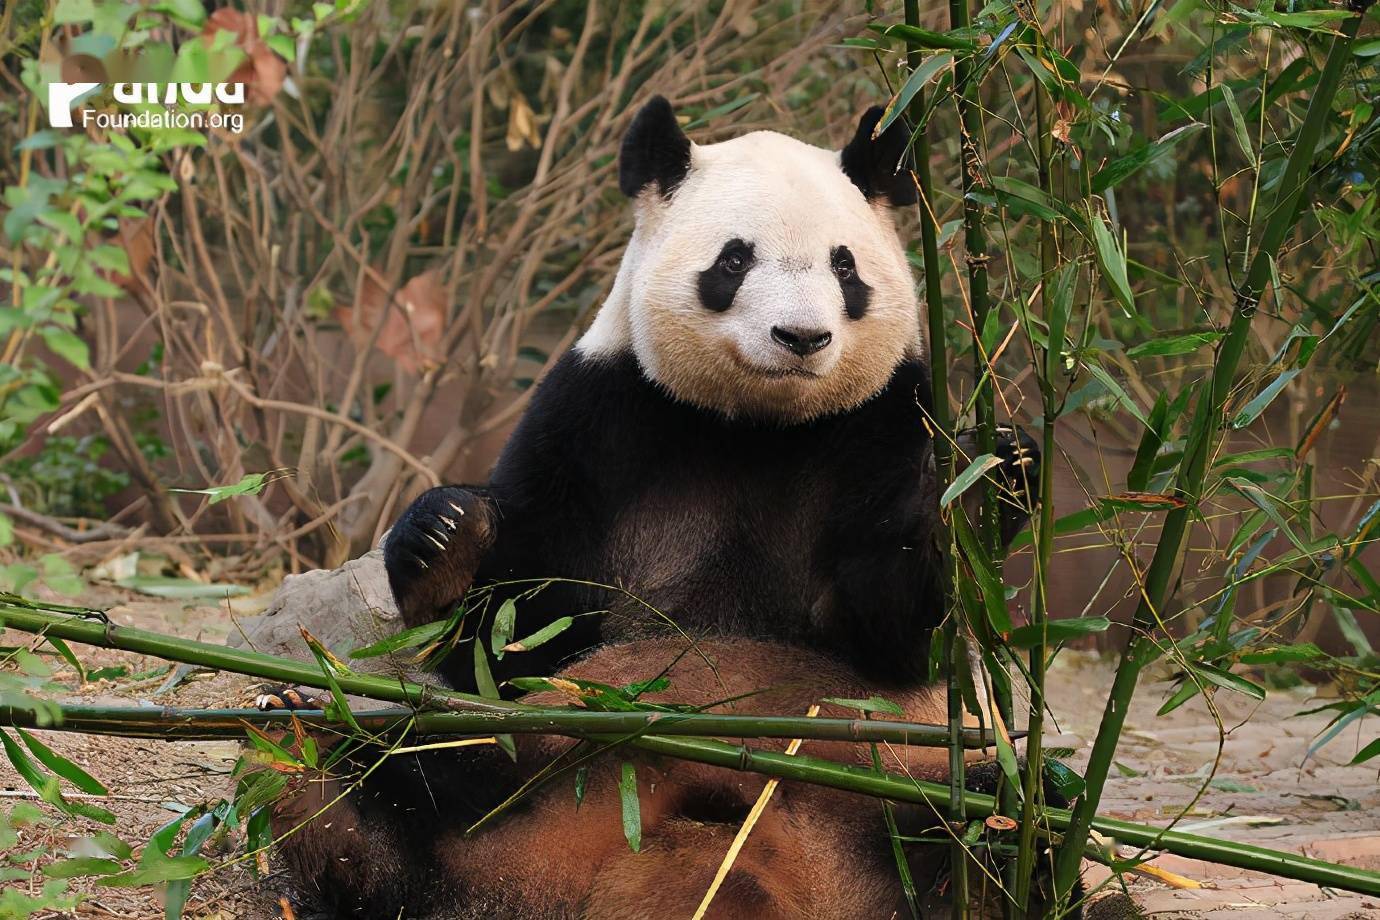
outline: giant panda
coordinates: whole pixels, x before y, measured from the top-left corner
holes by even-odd
[[[928,637],[944,612],[933,529],[939,515],[927,414],[933,401],[913,277],[891,211],[918,198],[911,173],[900,167],[909,137],[898,121],[874,139],[881,109],[868,111],[841,153],[764,130],[707,146],[690,143],[665,99],[657,97],[638,112],[621,145],[618,186],[634,203],[635,227],[609,297],[581,340],[547,373],[483,488],[441,486],[421,494],[394,524],[384,548],[388,578],[404,621],[412,627],[448,616],[471,586],[502,585],[464,622],[465,634],[484,633],[504,598],[521,594],[515,633],[529,635],[558,617],[597,611],[533,654],[505,657],[493,677],[544,671],[589,647],[679,629],[689,634],[757,637],[826,649],[872,679],[905,685],[926,673]],[[1001,444],[1009,483],[1034,482],[1035,446],[1008,431]],[[445,676],[458,689],[475,689],[468,656],[456,655],[445,665]],[[1007,536],[1024,521],[1028,497],[1008,505]],[[562,579],[532,595],[533,579]]]
[[[564,616],[575,624],[538,648],[492,662],[494,680],[551,674],[623,685],[665,673],[671,686],[648,697],[742,713],[800,714],[826,697],[885,696],[915,722],[944,722],[945,701],[924,683],[929,635],[944,614],[935,526],[939,515],[928,413],[932,398],[914,283],[892,210],[916,203],[914,180],[901,166],[908,138],[899,123],[875,136],[881,110],[868,110],[843,151],[823,149],[768,131],[701,146],[688,141],[667,101],[657,97],[637,112],[619,150],[619,189],[633,200],[635,226],[612,290],[583,338],[546,374],[484,487],[442,486],[421,494],[393,525],[383,548],[388,581],[408,627],[446,618],[476,588],[485,600],[467,611],[460,638],[484,642],[503,600],[517,599],[514,635],[528,635]],[[621,748],[591,759],[582,803],[563,778],[525,795],[493,828],[466,837],[464,830],[572,747],[569,739],[520,737],[516,766],[493,747],[441,749],[385,759],[345,758],[342,772],[301,781],[274,810],[274,835],[301,885],[340,917],[636,918],[691,915],[764,782],[758,775],[659,759]],[[746,845],[707,917],[857,918],[905,915],[891,844],[878,802],[785,781]],[[1027,518],[1039,459],[1032,442],[1008,429],[999,444],[1008,501],[1001,525],[1008,540]],[[631,853],[622,832],[617,775],[623,761],[635,764],[644,830],[641,852]],[[947,775],[943,751],[884,750],[885,767],[939,780]],[[917,847],[907,855],[922,891],[942,887],[942,848]],[[870,745],[809,742],[803,753],[871,765]],[[477,689],[469,653],[444,659],[440,675],[457,690]],[[904,834],[935,824],[924,808],[901,813]],[[991,767],[973,770],[973,786],[991,788]]]

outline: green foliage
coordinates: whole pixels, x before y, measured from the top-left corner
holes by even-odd
[[[1010,720],[1003,675],[1017,661],[1038,700],[1044,669],[1059,644],[1106,631],[1109,618],[1049,619],[1048,592],[1061,576],[1058,541],[1074,537],[1080,554],[1101,543],[1113,551],[1106,571],[1079,580],[1128,579],[1140,604],[1071,837],[1060,857],[1060,885],[1066,884],[1081,857],[1086,818],[1095,806],[1139,668],[1167,655],[1181,683],[1160,711],[1166,717],[1194,696],[1234,693],[1259,701],[1279,679],[1272,669],[1306,667],[1327,672],[1347,689],[1321,745],[1373,707],[1376,679],[1364,633],[1380,611],[1380,586],[1360,558],[1380,534],[1371,479],[1323,499],[1313,484],[1315,455],[1338,423],[1348,383],[1377,366],[1376,180],[1380,177],[1380,122],[1372,99],[1380,74],[1371,37],[1352,44],[1359,18],[1350,10],[1215,6],[1191,0],[1125,17],[1087,21],[1087,10],[1055,3],[1036,9],[953,0],[947,33],[909,7],[905,26],[883,17],[865,48],[909,54],[885,117],[905,120],[929,153],[962,165],[962,189],[941,178],[930,206],[939,235],[961,218],[968,278],[953,280],[943,260],[919,251],[912,260],[944,281],[945,310],[931,313],[931,337],[951,353],[976,354],[972,377],[951,367],[937,378],[937,396],[970,412],[981,434],[998,409],[1043,430],[1046,463],[1068,460],[1088,497],[1086,509],[1054,508],[1049,483],[1031,533],[1015,542],[1037,552],[1028,625],[1013,626],[987,514],[971,520],[956,496],[973,491],[989,509],[998,492],[988,445],[958,461],[940,501],[951,517],[956,629],[981,643],[994,684],[995,711],[974,712],[990,721]],[[1003,810],[1034,824],[1039,754],[1020,789],[1003,791]],[[1330,613],[1357,655],[1326,655],[1311,638]],[[1180,561],[1188,531],[1211,519],[1216,540]],[[1265,584],[1275,602],[1262,611],[1243,609],[1241,586]],[[1022,836],[1022,868],[1006,880],[1023,898],[1035,837]],[[1284,443],[1277,438],[1288,404],[1311,406]],[[1058,433],[1093,431],[1098,456],[1090,459]],[[966,685],[966,662],[955,660],[951,693]],[[1038,388],[1041,407],[1019,406],[1022,394]],[[1039,752],[1040,714],[1032,712],[1032,752]],[[1123,468],[1104,451],[1114,443],[1129,459]],[[985,386],[993,380],[1009,382],[999,402]],[[945,87],[957,91],[957,111],[946,112]],[[1325,530],[1345,500],[1349,519]],[[1152,567],[1125,565],[1156,550]],[[1012,384],[1034,370],[1032,387]]]
[[[128,486],[131,478],[124,472],[101,464],[111,445],[103,435],[89,435],[84,437],[52,436],[42,441],[36,454],[18,456],[3,465],[3,473],[10,478],[24,507],[57,517],[82,517],[100,520],[106,516],[105,500]]]

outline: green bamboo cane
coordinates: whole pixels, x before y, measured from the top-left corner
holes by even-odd
[[[982,341],[991,307],[989,292],[988,249],[984,226],[986,210],[975,193],[980,189],[982,164],[979,140],[983,132],[978,69],[970,57],[960,56],[955,63],[956,105],[959,119],[965,253],[968,269],[969,297],[973,324],[974,402],[978,454],[993,455],[996,449],[995,373]],[[976,524],[979,545],[1000,581],[1004,554],[1000,529],[1000,511],[996,483],[985,475],[979,484],[981,501],[979,519]],[[999,718],[1010,727],[1014,711],[1009,680],[993,680],[992,702]],[[949,0],[950,30],[968,29],[972,23],[968,0]],[[1002,815],[1018,817],[1017,791],[1004,781],[999,788]],[[992,646],[993,660],[1000,660],[1001,650]],[[990,631],[981,627],[977,635],[986,636]],[[1007,873],[1008,882],[1015,870],[1012,866]],[[956,917],[960,906],[955,896]]]
[[[1131,632],[1116,672],[1085,775],[1086,786],[1073,813],[1073,820],[1056,857],[1055,881],[1058,895],[1066,898],[1079,874],[1082,856],[1141,669],[1154,657],[1155,645],[1147,638],[1170,595],[1171,576],[1177,565],[1190,519],[1202,488],[1212,446],[1259,301],[1270,280],[1272,263],[1287,233],[1294,225],[1309,170],[1365,10],[1374,0],[1353,0],[1349,8],[1357,14],[1344,22],[1333,39],[1303,122],[1279,183],[1274,204],[1246,274],[1235,290],[1233,315],[1219,347],[1210,382],[1200,394],[1181,460],[1175,490],[1186,506],[1168,512],[1131,626]]]
[[[936,809],[947,802],[948,786],[803,755],[787,755],[702,739],[646,735],[633,742],[636,746],[661,755],[822,786]],[[1380,873],[1231,841],[1219,840],[1136,823],[1099,817],[1092,824],[1096,830],[1122,843],[1369,895],[1380,895]],[[994,813],[994,797],[974,792],[964,792],[969,812],[980,817]],[[240,710],[211,711],[205,738],[219,738],[227,716],[240,723]],[[245,719],[286,726],[291,723],[289,714],[243,711]],[[1069,810],[1046,809],[1045,821],[1055,830],[1066,828],[1072,819]],[[318,713],[298,713],[298,719],[310,724],[327,726]],[[139,731],[137,723],[154,721],[146,714],[134,719],[128,714],[116,716]],[[415,716],[476,718],[480,716],[449,713],[422,713]],[[393,716],[391,711],[377,714],[385,727]],[[101,710],[105,707],[71,707],[76,710]],[[409,710],[396,710],[400,716],[415,717]],[[185,711],[185,719],[192,720],[198,711]],[[511,713],[500,716],[506,720],[525,714]],[[186,732],[186,740],[200,737],[192,731]]]
[[[932,440],[937,482],[936,494],[941,494],[953,477],[953,451],[949,440],[954,434],[950,405],[946,328],[941,268],[937,245],[938,229],[931,168],[931,149],[924,90],[919,90],[913,98],[908,112],[917,131],[912,148],[914,168],[920,195],[919,215],[926,302],[934,436]],[[941,521],[933,537],[941,552],[945,610],[949,612],[941,631],[943,652],[949,737],[949,782],[948,821],[959,827],[965,822],[964,797],[965,758],[960,740],[963,732],[963,706],[957,668],[968,664],[955,659],[960,652],[952,587],[955,570],[950,536]],[[968,858],[962,839],[956,834],[951,845],[951,882],[955,910],[966,910],[968,895]],[[913,74],[922,64],[923,48],[912,40],[907,40],[907,70]],[[904,0],[904,20],[909,26],[920,28],[919,0]]]
[[[551,708],[495,713],[466,713],[389,708],[351,712],[356,723],[365,731],[378,736],[405,730],[418,735],[562,734],[576,737],[642,734],[744,738],[806,738],[810,740],[885,743],[922,747],[948,747],[949,734],[946,726],[878,720],[652,712],[608,712]],[[11,706],[0,706],[0,726],[31,728],[90,734],[186,741],[245,736],[245,727],[290,729],[295,721],[308,728],[349,731],[349,724],[320,710],[262,711],[255,709],[208,709],[57,704],[55,713]],[[973,750],[993,742],[975,729],[966,729],[961,741]]]
[[[707,739],[645,735],[628,743],[657,754],[935,808],[948,803],[949,786],[803,755],[785,755]],[[0,626],[103,647],[145,652],[172,660],[218,667],[252,676],[312,685],[322,682],[320,672],[293,660],[174,638],[146,631],[0,606]],[[1380,895],[1380,873],[1343,866],[1230,841],[1223,841],[1127,822],[1097,817],[1091,827],[1124,843],[1362,893]],[[451,703],[450,697],[459,697],[462,704],[470,702],[465,695],[381,679],[379,696],[401,702],[424,698],[431,703]],[[553,713],[520,704],[482,701],[513,709],[486,713],[433,713],[437,717],[448,715],[494,719],[525,715],[551,718]],[[993,797],[966,791],[967,810],[978,817],[993,813]],[[1069,827],[1072,815],[1065,809],[1045,809],[1045,820],[1055,830]],[[252,718],[291,720],[288,714],[254,712]],[[344,690],[346,680],[355,683],[359,675],[339,675],[336,679]],[[693,716],[672,714],[688,722]]]
[[[1036,856],[1036,829],[1043,811],[1043,752],[1042,737],[1045,703],[1045,681],[1048,646],[1045,628],[1048,621],[1048,575],[1053,552],[1055,427],[1058,411],[1054,382],[1058,374],[1062,356],[1062,341],[1055,341],[1057,323],[1051,320],[1052,310],[1063,308],[1052,304],[1049,287],[1054,281],[1057,257],[1055,227],[1051,220],[1040,220],[1041,299],[1049,337],[1043,368],[1038,368],[1042,395],[1043,421],[1038,520],[1034,524],[1036,536],[1030,623],[1040,629],[1039,640],[1029,653],[1029,678],[1030,698],[1025,769],[1023,774],[1019,843],[1011,888],[1014,901],[1013,915],[1022,918],[1026,915]],[[1049,94],[1037,80],[1034,87],[1038,182],[1044,194],[1054,197],[1051,169],[1053,139],[1049,129]],[[1037,52],[1043,53],[1043,32],[1036,29]]]

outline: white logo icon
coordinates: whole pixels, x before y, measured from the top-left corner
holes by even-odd
[[[54,82],[48,85],[48,114],[50,126],[56,128],[69,128],[73,126],[71,111],[78,98],[100,87],[100,83],[89,82],[75,83]]]
[[[214,102],[227,106],[242,106],[245,102],[245,83],[115,83],[112,94],[115,102],[124,106],[161,105],[171,107],[163,111],[113,112],[81,109],[82,127],[93,125],[104,129],[153,128],[186,128],[196,130],[224,128],[234,133],[241,133],[244,122],[243,113],[235,111],[187,112],[176,109],[179,103],[204,106]],[[104,84],[93,82],[71,83],[53,82],[48,87],[48,119],[52,128],[70,128],[74,125],[72,111],[81,99]]]

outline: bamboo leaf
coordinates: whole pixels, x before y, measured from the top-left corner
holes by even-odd
[[[1252,142],[1241,111],[1230,85],[1224,82],[1220,86],[1222,96],[1228,110],[1236,141],[1246,159],[1253,167],[1257,165],[1257,159]]]
[[[1066,799],[1071,801],[1081,794],[1085,786],[1083,779],[1077,772],[1058,760],[1051,758],[1044,761],[1045,775]]]
[[[1300,460],[1309,454],[1322,434],[1337,416],[1348,392],[1345,386],[1340,386],[1326,404],[1322,407],[1309,424],[1299,441],[1294,453],[1295,458]]]
[[[1151,427],[1149,421],[1135,402],[1119,383],[1102,367],[1096,361],[1085,363],[1086,370],[1105,387],[1120,406],[1139,421],[1147,428]]]
[[[1380,754],[1380,737],[1373,740],[1369,743],[1356,754],[1350,762],[1350,765],[1355,765],[1363,763],[1375,757]]]
[[[1283,389],[1294,378],[1299,377],[1300,371],[1298,367],[1286,371],[1270,382],[1270,386],[1262,390],[1231,419],[1231,428],[1245,428],[1258,418],[1279,394],[1279,390]]]
[[[276,469],[265,472],[247,474],[234,484],[219,486],[213,486],[201,489],[187,489],[171,488],[167,491],[189,494],[202,494],[210,497],[209,503],[213,505],[233,497],[248,495],[259,495],[267,485],[291,474],[291,469]]]
[[[502,660],[505,648],[512,640],[515,628],[516,614],[516,608],[514,599],[508,598],[503,601],[495,615],[490,634],[491,647],[496,658]]]
[[[573,624],[574,620],[572,616],[565,616],[557,619],[529,636],[504,646],[502,651],[509,652],[524,652],[540,646],[561,634]]]
[[[873,24],[868,28],[888,38],[898,38],[921,48],[940,49],[972,53],[978,50],[977,44],[971,40],[956,36],[952,33],[940,33],[910,25],[897,23],[889,25]]]
[[[1091,221],[1092,238],[1100,269],[1114,296],[1126,316],[1130,317],[1135,315],[1134,297],[1129,282],[1125,255],[1118,241],[1103,219],[1095,216]]]
[[[933,55],[915,69],[900,90],[889,102],[873,132],[873,139],[881,136],[909,105],[917,93],[938,74],[953,63],[955,56],[951,53],[945,52]]]
[[[631,850],[636,853],[640,851],[642,834],[642,826],[636,776],[633,764],[626,762],[622,762],[619,788],[622,816],[623,832]]]
[[[50,748],[38,739],[21,728],[16,728],[16,731],[39,762],[59,776],[67,780],[80,790],[89,794],[100,796],[108,795],[107,788],[79,766]]]
[[[1092,180],[1091,187],[1094,194],[1100,194],[1124,181],[1151,164],[1169,157],[1180,142],[1203,128],[1204,124],[1193,122],[1170,131],[1154,142],[1145,145],[1120,158],[1113,160],[1095,174]]]
[[[1187,502],[1172,494],[1140,492],[1125,492],[1103,497],[1100,502],[1111,509],[1137,511],[1167,511],[1187,507]]]
[[[1264,688],[1244,678],[1229,671],[1210,665],[1200,663],[1194,667],[1197,674],[1208,682],[1227,690],[1240,693],[1258,701],[1263,701],[1267,695]]]
[[[824,698],[822,702],[869,713],[877,713],[900,716],[904,716],[904,711],[898,704],[877,696],[873,696],[866,699]]]
[[[1126,356],[1135,359],[1154,356],[1174,356],[1193,353],[1206,345],[1213,344],[1221,338],[1222,334],[1215,331],[1204,331],[1158,338],[1135,346],[1126,350]]]
[[[1046,621],[1042,630],[1038,624],[1029,624],[1013,630],[1007,639],[1008,643],[1015,648],[1033,648],[1043,640],[1052,644],[1068,641],[1103,632],[1109,628],[1110,622],[1106,617],[1084,617]]]
[[[481,696],[490,699],[499,699],[500,695],[490,669],[486,652],[483,644],[476,635],[473,642],[474,656],[474,674],[477,688]],[[496,735],[496,743],[514,762],[517,758],[515,743],[511,734]]]
[[[965,516],[955,515],[954,531],[963,550],[963,556],[981,592],[983,606],[992,629],[999,634],[1005,635],[1012,631],[1012,625],[1006,606],[1002,582],[997,576]]]
[[[62,795],[58,778],[50,774],[46,774],[37,767],[20,746],[7,732],[0,730],[0,743],[15,770],[38,795],[41,800],[67,814],[85,817],[107,824],[114,824],[117,817],[108,811],[85,803],[67,800]]]
[[[1072,313],[1072,301],[1077,278],[1077,264],[1071,262],[1060,267],[1052,279],[1046,279],[1045,284],[1052,284],[1049,297],[1044,298],[1047,313],[1048,339],[1045,360],[1045,375],[1048,382],[1057,381],[1064,377],[1063,356],[1066,344],[1065,340],[1068,321]]]
[[[1315,644],[1310,642],[1283,646],[1276,646],[1246,653],[1241,656],[1241,661],[1246,664],[1274,664],[1310,661],[1325,657],[1325,653]]]
[[[940,503],[941,508],[946,507],[955,499],[964,493],[982,477],[989,470],[1002,464],[1001,459],[992,454],[982,454],[974,459],[955,479],[941,496]]]
[[[1276,12],[1267,8],[1248,10],[1234,4],[1225,18],[1227,22],[1238,21],[1264,27],[1283,28],[1293,28],[1336,35],[1337,31],[1329,26],[1357,14],[1345,9],[1322,9],[1310,11],[1290,12]]]
[[[1306,555],[1311,555],[1312,551],[1295,533],[1278,508],[1276,498],[1253,483],[1239,477],[1227,477],[1225,481],[1232,489],[1256,505],[1285,535],[1293,545]]]
[[[352,659],[362,659],[376,657],[406,648],[412,648],[424,646],[441,638],[447,633],[452,624],[452,620],[439,620],[402,631],[370,645],[352,650],[349,654]]]
[[[1170,428],[1168,420],[1169,403],[1168,392],[1161,391],[1148,417],[1148,423],[1143,434],[1131,467],[1127,474],[1127,488],[1133,492],[1142,492],[1147,489],[1154,471],[1155,460]]]

